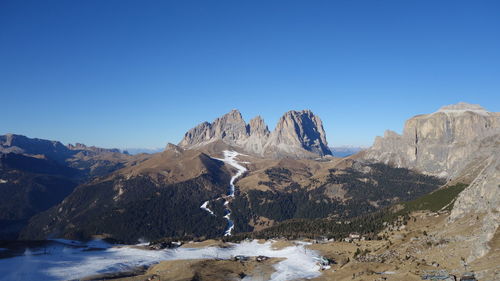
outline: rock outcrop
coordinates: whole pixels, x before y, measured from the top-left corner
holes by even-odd
[[[240,113],[237,109],[232,111],[218,118],[211,123],[203,122],[187,132],[182,140],[179,144],[179,146],[192,148],[199,147],[219,139],[231,145],[238,145],[248,138],[247,126]]]
[[[267,126],[261,116],[258,116],[250,120],[247,126],[247,131],[249,135],[248,138],[244,143],[244,149],[252,153],[261,154],[264,150],[266,143],[269,138],[270,132]]]
[[[472,261],[485,255],[490,249],[489,243],[495,234],[500,224],[500,154],[498,148],[497,151],[481,163],[484,168],[479,173],[469,186],[464,191],[460,193],[454,204],[454,207],[449,218],[449,223],[452,223],[459,219],[470,215],[471,224],[477,224],[478,231],[479,235],[472,240],[474,244],[473,251],[468,257],[468,261]],[[476,214],[482,215],[481,220],[477,221],[478,216]],[[500,143],[500,137],[496,140]]]
[[[188,131],[185,135],[179,146],[187,149],[198,148],[220,140],[227,144],[241,149],[246,152],[266,157],[277,158],[292,157],[297,158],[301,157],[312,158],[321,156],[331,155],[331,152],[327,145],[326,137],[321,120],[309,110],[297,111],[290,111],[284,114],[279,121],[274,131],[270,132],[263,119],[259,116],[252,119],[249,124],[246,124],[239,111],[234,110],[210,123],[206,122],[202,123]]]
[[[402,136],[392,131],[386,131],[383,137],[377,137],[372,147],[365,152],[363,158],[367,160],[385,163],[400,167],[415,169],[425,173],[450,178],[457,177],[472,157],[476,157],[478,153],[483,155],[481,144],[484,139],[500,133],[500,113],[489,112],[478,105],[461,103],[453,105],[444,106],[435,113],[415,116],[406,122]]]

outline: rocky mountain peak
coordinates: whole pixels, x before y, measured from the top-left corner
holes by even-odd
[[[246,124],[238,110],[232,110],[232,111],[216,119],[212,123],[204,122],[188,131],[178,146],[185,148],[195,148],[204,146],[214,142],[220,140],[229,145],[241,148],[248,152],[263,156],[269,156],[274,158],[289,157],[314,157],[328,155],[332,155],[327,145],[325,134],[320,118],[314,115],[310,110],[292,111],[285,113],[278,123],[275,130],[271,133],[261,116],[258,116],[252,119],[249,124]]]
[[[171,151],[172,151],[176,153],[182,153],[184,150],[180,147],[174,144],[170,143],[168,143],[164,150],[164,152]]]
[[[83,150],[87,149],[87,146],[81,143],[75,143],[74,145],[72,144],[68,144],[67,147],[72,150]]]
[[[84,144],[80,143],[75,143],[75,145],[71,144],[69,144],[66,146],[69,150],[76,151],[86,151],[98,153],[118,153],[122,152],[118,149],[114,148],[103,148],[92,146],[88,146]]]
[[[248,130],[247,130],[250,135],[267,136],[270,134],[268,127],[261,116],[257,116],[250,120],[248,127]]]
[[[326,136],[321,119],[313,114],[310,110],[297,111],[293,110],[287,112],[281,117],[266,146],[268,150],[274,147],[280,147],[279,151],[293,154],[295,151],[294,147],[300,147],[304,150],[322,156],[331,155],[331,152],[327,145]]]
[[[243,122],[243,118],[240,111],[237,109],[232,109],[230,112],[222,116],[222,118],[229,118],[235,120],[242,120]]]
[[[244,139],[248,136],[247,131],[246,124],[242,117],[241,113],[237,110],[233,109],[233,110],[219,118],[216,119],[212,124],[213,134],[211,137],[213,138],[225,140],[230,144],[235,144]]]

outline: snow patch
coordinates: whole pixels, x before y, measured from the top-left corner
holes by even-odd
[[[320,275],[320,267],[316,261],[319,256],[317,252],[305,248],[305,243],[301,243],[278,250],[273,249],[271,240],[261,244],[256,241],[245,241],[227,248],[210,247],[198,248],[187,248],[165,249],[156,251],[124,246],[115,247],[99,240],[87,243],[65,240],[55,240],[40,248],[27,249],[24,255],[0,260],[0,280],[10,281],[21,280],[38,280],[43,281],[79,279],[98,274],[112,273],[130,270],[140,266],[146,266],[166,260],[195,259],[230,259],[236,255],[253,256],[263,255],[269,257],[286,258],[273,266],[277,270],[271,276],[271,280],[275,281],[314,278]]]
[[[209,203],[209,201],[205,201],[201,206],[200,208],[210,213],[210,214],[215,216],[215,214],[207,207]]]

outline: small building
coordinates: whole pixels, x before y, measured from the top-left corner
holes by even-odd
[[[349,234],[349,238],[353,240],[358,240],[362,237],[361,236],[359,233],[355,232]]]
[[[315,238],[314,241],[315,244],[320,244],[328,242],[328,238],[325,236],[319,236]]]

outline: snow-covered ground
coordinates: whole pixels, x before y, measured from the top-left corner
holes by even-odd
[[[276,272],[271,276],[271,280],[292,280],[302,278],[312,278],[320,275],[320,268],[316,261],[318,257],[317,252],[305,248],[303,243],[298,243],[294,246],[278,250],[273,250],[271,241],[261,244],[256,241],[245,241],[228,248],[211,247],[166,249],[157,251],[140,249],[127,246],[114,247],[102,241],[95,241],[88,243],[83,243],[65,240],[57,240],[44,247],[27,249],[23,255],[4,259],[0,259],[0,280],[10,281],[23,280],[37,280],[41,281],[54,280],[71,280],[93,275],[131,270],[139,266],[150,265],[165,260],[196,259],[213,259],[218,258],[229,259],[236,255],[255,256],[262,255],[272,257],[287,258],[275,265]]]
[[[238,162],[235,158],[241,154],[235,151],[230,151],[227,150],[223,151],[224,157],[223,159],[217,158],[212,158],[214,159],[222,161],[233,167],[237,169],[237,173],[231,177],[230,182],[228,193],[226,196],[220,197],[214,200],[222,198],[226,201],[224,202],[225,210],[225,214],[224,218],[227,220],[228,224],[224,233],[224,236],[230,236],[234,227],[234,222],[230,219],[231,211],[229,205],[229,197],[234,198],[235,188],[234,184],[235,180],[243,174],[247,169]],[[206,201],[200,208],[204,209],[212,215],[216,215],[207,207],[210,201]]]

